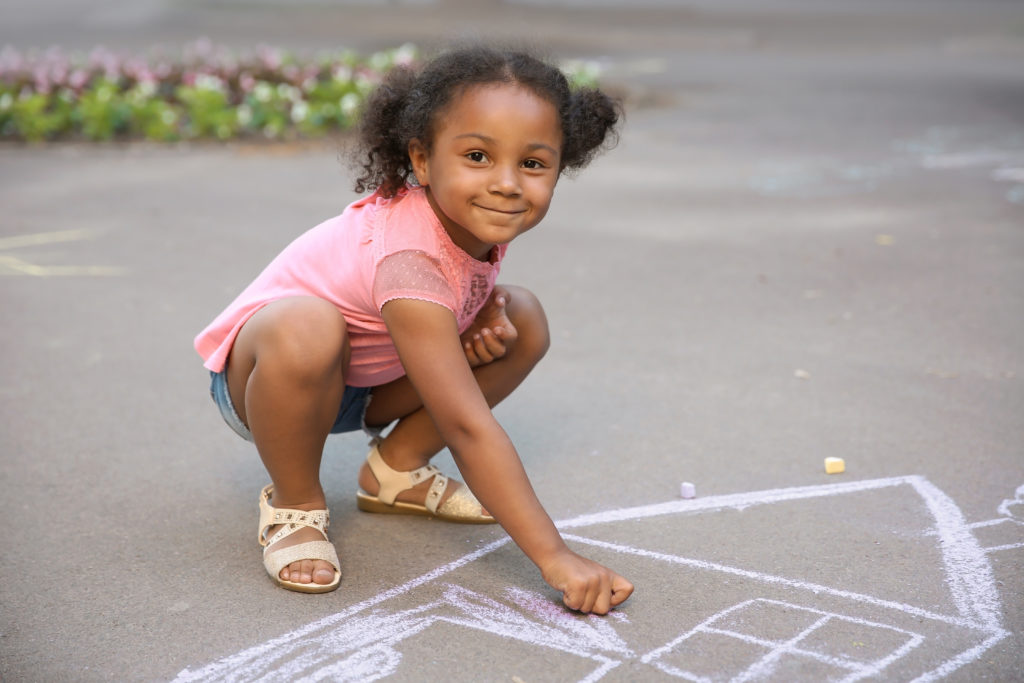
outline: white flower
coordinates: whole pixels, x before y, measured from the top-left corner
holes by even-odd
[[[412,63],[416,57],[417,51],[416,46],[410,43],[405,43],[394,51],[394,63],[398,65],[406,66]]]
[[[295,87],[285,83],[282,83],[277,86],[277,93],[280,98],[290,100],[293,102],[298,102],[301,98],[301,91]]]
[[[270,101],[273,95],[273,89],[271,85],[264,81],[258,81],[253,90],[254,95],[258,101],[265,103]]]
[[[309,107],[307,103],[303,101],[299,101],[294,104],[291,111],[291,118],[293,122],[300,123],[307,118],[309,111]]]
[[[224,81],[220,78],[211,74],[197,74],[195,80],[195,88],[202,90],[225,92],[226,88]]]
[[[371,68],[377,71],[381,71],[385,70],[392,65],[392,56],[386,52],[377,52],[370,56],[368,61]]]
[[[241,126],[245,127],[249,125],[253,118],[252,108],[244,104],[239,106],[236,112],[238,122]]]
[[[348,93],[339,99],[339,106],[343,114],[347,117],[354,115],[360,106],[361,98],[355,93]]]
[[[157,91],[157,85],[155,81],[149,80],[143,80],[138,83],[135,90],[140,98],[151,98]]]
[[[333,69],[333,79],[338,82],[345,83],[351,81],[353,74],[351,68],[344,64],[340,64]]]
[[[375,87],[375,83],[364,75],[358,75],[355,80],[355,84],[358,91],[364,95],[368,95]]]

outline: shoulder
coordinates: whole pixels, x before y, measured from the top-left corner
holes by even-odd
[[[422,188],[417,187],[406,190],[386,201],[387,205],[381,214],[374,237],[381,247],[379,255],[383,257],[400,251],[412,250],[422,252],[436,258],[440,256],[441,246],[437,229],[439,223],[431,208]]]

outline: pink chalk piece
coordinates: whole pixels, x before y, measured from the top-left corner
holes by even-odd
[[[696,495],[695,484],[688,482],[682,482],[680,488],[680,496],[685,499],[693,499]]]

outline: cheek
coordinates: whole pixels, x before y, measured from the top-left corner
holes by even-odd
[[[545,214],[553,198],[554,190],[554,184],[547,182],[541,182],[531,188],[532,202],[536,208]]]
[[[479,191],[478,182],[474,182],[473,178],[457,171],[445,173],[443,183],[444,187],[444,191],[450,201],[456,202],[463,201],[477,193]]]

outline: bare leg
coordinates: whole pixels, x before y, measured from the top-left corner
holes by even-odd
[[[409,471],[424,465],[445,446],[431,418],[422,405],[422,401],[406,377],[375,389],[366,416],[368,424],[386,424],[396,419],[400,420],[380,445],[381,456],[389,466],[398,471]],[[507,287],[511,295],[506,313],[520,334],[504,357],[474,369],[474,374],[489,405],[496,405],[518,387],[547,351],[549,340],[547,321],[539,301],[527,289]],[[430,484],[429,479],[415,488],[398,494],[398,500],[423,504]],[[372,495],[377,493],[379,486],[365,462],[359,473],[359,486]],[[455,487],[450,486],[442,500],[451,495]]]
[[[228,385],[232,400],[242,420],[250,429],[260,456],[274,485],[272,502],[273,506],[309,510],[327,508],[319,476],[323,448],[341,402],[350,351],[344,318],[330,302],[310,297],[296,297],[271,303],[255,314],[240,331],[229,358]],[[303,559],[281,570],[280,578],[301,583],[330,583],[334,575],[330,563]],[[316,530],[305,527],[274,545],[286,546],[322,538]]]

